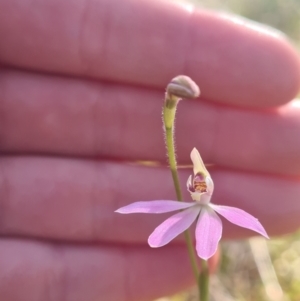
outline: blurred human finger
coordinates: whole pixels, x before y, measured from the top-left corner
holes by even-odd
[[[140,160],[166,162],[161,116],[162,92],[156,90],[94,82],[57,76],[44,76],[23,72],[3,71],[0,76],[0,85],[3,89],[0,93],[0,151],[7,153],[18,153],[111,158],[118,160]],[[300,130],[300,103],[295,101],[273,110],[248,110],[227,106],[222,106],[199,100],[180,102],[176,123],[176,134],[178,159],[180,164],[190,164],[189,155],[192,148],[197,146],[206,163],[214,163],[220,166],[242,170],[288,175],[300,175],[300,142],[298,138]]]
[[[141,1],[84,0],[63,2],[55,0],[40,1],[18,0],[0,0],[0,62],[6,65],[38,71],[80,76],[151,87],[164,88],[170,79],[179,74],[188,74],[200,85],[203,98],[227,104],[258,107],[265,106],[274,106],[289,101],[298,93],[300,84],[300,65],[298,55],[283,36],[276,31],[252,24],[250,21],[202,10],[196,10],[191,6],[179,4],[174,1],[155,1],[151,0]]]
[[[96,300],[115,301],[123,301],[127,300],[134,301],[149,301],[162,296],[171,294],[186,288],[193,283],[193,277],[188,259],[186,247],[170,246],[157,250],[148,247],[96,245],[79,245],[73,244],[67,245],[44,242],[0,238],[0,245],[0,299],[7,301],[23,301],[26,295],[26,300],[37,301],[43,300],[48,301],[92,301]]]
[[[61,158],[6,157],[0,160],[1,172],[0,179],[1,183],[0,198],[0,233],[5,236],[12,235],[70,241],[91,242],[96,241],[122,243],[146,244],[147,238],[157,225],[167,218],[171,214],[134,214],[127,216],[116,214],[115,210],[136,201],[167,199],[172,200],[176,199],[170,172],[167,168],[149,167],[120,163],[105,162],[81,159]],[[212,203],[238,207],[257,217],[266,229],[269,235],[278,235],[296,230],[299,226],[300,206],[299,199],[300,193],[299,180],[224,170],[211,170],[211,174],[215,184],[215,191],[212,199]],[[224,221],[225,229],[223,238],[238,238],[256,234],[238,227],[230,226]],[[185,183],[192,170],[181,170],[181,182]],[[186,201],[191,200],[187,190],[184,195]]]

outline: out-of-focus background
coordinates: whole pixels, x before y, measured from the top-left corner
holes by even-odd
[[[269,241],[259,237],[256,237],[249,240],[224,242],[221,244],[222,254],[221,264],[218,271],[211,279],[211,301],[300,301],[300,230],[299,232],[281,237],[273,238]],[[300,50],[300,0],[189,0],[188,2],[200,7],[225,12],[237,14],[255,21],[274,27],[287,35],[295,46]],[[193,288],[176,296],[161,298],[154,301],[197,301],[197,290]]]
[[[298,0],[222,0],[187,0],[184,2],[192,3],[199,7],[238,14],[247,18],[273,27],[285,33],[300,46],[300,1]]]

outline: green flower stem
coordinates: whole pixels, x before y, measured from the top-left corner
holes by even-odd
[[[171,82],[167,85],[164,108],[163,109],[163,120],[165,129],[167,153],[168,153],[169,163],[175,188],[178,201],[183,201],[180,185],[177,169],[174,140],[174,124],[177,104],[181,98],[197,98],[200,94],[200,90],[196,83],[186,76],[181,75],[172,79]],[[187,229],[184,234],[193,271],[199,291],[199,300],[204,301],[208,301],[209,293],[209,274],[207,262],[203,259],[201,273],[199,273],[197,262],[197,258],[191,236],[189,231]]]
[[[208,264],[206,260],[201,260],[201,272],[199,276],[199,280],[198,284],[199,288],[200,298],[201,301],[208,301],[209,297],[209,273]]]
[[[177,170],[176,165],[175,151],[173,143],[173,128],[165,128],[166,134],[166,142],[168,154],[169,162],[169,166],[171,171],[174,184],[178,201],[183,201],[182,193],[181,191],[179,179]]]
[[[180,185],[177,169],[177,165],[176,161],[174,141],[174,124],[175,118],[176,108],[179,98],[172,96],[167,94],[165,104],[163,110],[163,117],[165,129],[166,139],[166,145],[169,161],[170,168],[172,175],[178,201],[183,201]],[[189,256],[191,263],[194,275],[196,279],[197,283],[199,283],[199,274],[197,262],[197,259],[191,237],[190,233],[187,229],[184,233],[185,239],[187,245]]]

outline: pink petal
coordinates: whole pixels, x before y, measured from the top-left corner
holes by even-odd
[[[197,224],[196,229],[196,247],[197,253],[199,257],[206,260],[215,254],[222,234],[222,223],[220,219],[214,211],[209,207],[206,206],[202,208]]]
[[[162,213],[169,212],[177,210],[185,209],[191,207],[195,205],[196,204],[191,202],[189,203],[176,201],[168,200],[155,200],[151,201],[144,201],[136,202],[120,208],[114,212],[125,214],[136,213]]]
[[[160,247],[165,245],[181,233],[191,226],[191,225],[198,215],[200,210],[200,206],[193,207],[178,213],[172,216],[159,225],[148,238],[148,242],[151,247]]]
[[[247,228],[259,233],[260,234],[267,238],[269,238],[265,230],[261,224],[256,218],[244,211],[240,209],[234,207],[222,206],[211,204],[210,203],[210,207],[214,209],[217,212],[228,220],[228,221],[241,227]]]

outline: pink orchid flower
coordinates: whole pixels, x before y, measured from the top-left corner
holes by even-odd
[[[181,202],[170,200],[164,200],[142,201],[134,203],[116,210],[116,212],[124,214],[135,213],[163,213],[181,210],[180,212],[172,216],[159,225],[149,237],[148,240],[149,245],[154,248],[164,246],[177,236],[190,227],[193,222],[197,220],[195,235],[196,237],[196,249],[199,257],[206,260],[215,254],[219,242],[222,234],[222,222],[216,212],[232,223],[242,227],[250,229],[268,238],[266,231],[257,219],[243,210],[234,207],[222,206],[209,203],[215,186],[196,148],[191,151],[191,159],[193,163],[193,169],[194,175],[189,177],[187,184],[187,188],[191,195],[193,202]]]

